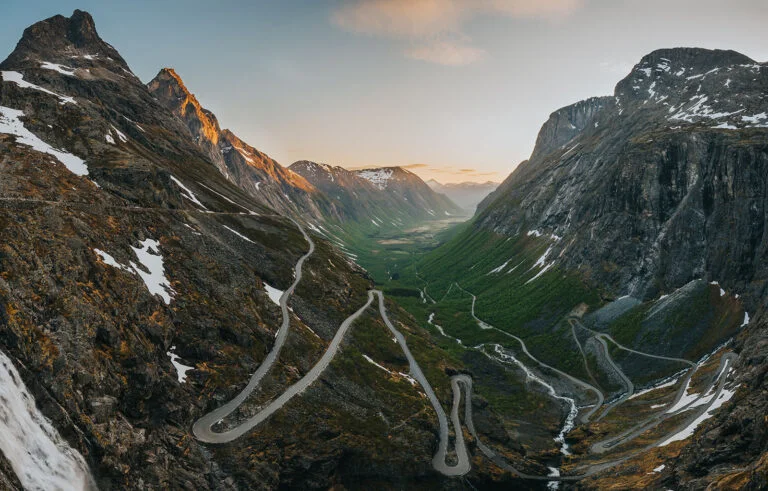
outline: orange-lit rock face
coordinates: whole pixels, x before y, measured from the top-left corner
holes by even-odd
[[[277,181],[283,181],[297,188],[310,193],[316,193],[317,189],[303,177],[289,169],[284,168],[267,155],[252,147],[242,140],[236,135],[226,128],[221,133],[221,141],[227,144],[222,147],[231,146],[233,152],[237,152],[249,166],[261,170],[273,179]]]
[[[194,95],[187,89],[179,75],[171,68],[163,68],[157,77],[150,82],[149,89],[162,104],[169,108],[191,126],[197,129],[192,132],[200,135],[212,145],[218,145],[221,132],[217,119],[213,114],[203,108]]]
[[[157,100],[185,123],[195,143],[203,149],[222,174],[268,206],[280,212],[297,214],[304,213],[308,210],[318,218],[322,216],[325,210],[331,209],[326,199],[304,178],[282,167],[274,160],[246,143],[230,131],[221,128],[215,115],[201,106],[196,97],[187,88],[179,75],[172,68],[163,68],[147,87]]]

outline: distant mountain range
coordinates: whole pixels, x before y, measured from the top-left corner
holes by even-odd
[[[420,220],[438,219],[462,214],[462,210],[447,197],[432,190],[415,174],[400,167],[388,167],[351,171],[341,167],[307,161],[300,161],[291,165],[288,169],[302,177],[339,204],[349,218],[358,221],[369,221],[375,225],[400,226]]]
[[[419,220],[428,220],[462,213],[461,209],[444,196],[434,193],[417,175],[398,167],[392,167],[351,172],[342,168],[302,161],[285,168],[269,157],[246,143],[229,130],[222,130],[215,115],[202,107],[195,96],[187,88],[180,77],[173,69],[165,68],[147,85],[151,94],[164,106],[185,123],[195,141],[216,165],[225,177],[243,189],[256,199],[269,207],[297,218],[342,223],[350,220],[360,223],[393,226],[404,226]]]
[[[453,183],[443,184],[433,179],[429,179],[426,183],[432,189],[449,197],[455,203],[470,214],[473,214],[478,204],[499,186],[499,183],[489,181],[481,183],[473,182]]]

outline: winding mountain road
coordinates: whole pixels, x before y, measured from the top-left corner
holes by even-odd
[[[198,440],[208,443],[222,444],[233,441],[260,424],[294,397],[302,392],[318,379],[337,353],[344,337],[354,323],[373,303],[374,296],[378,296],[380,315],[402,349],[409,363],[411,375],[421,385],[437,414],[439,425],[439,439],[438,450],[433,459],[433,465],[436,470],[448,476],[456,476],[466,474],[470,469],[470,462],[463,436],[458,410],[458,401],[460,394],[454,392],[454,407],[451,413],[451,422],[455,429],[455,448],[457,463],[451,466],[446,463],[449,435],[448,419],[435,393],[423,372],[408,348],[405,338],[394,326],[387,315],[383,292],[376,290],[369,290],[367,302],[357,311],[343,321],[321,358],[304,376],[250,418],[234,427],[223,431],[215,431],[213,427],[235,411],[249,396],[275,362],[288,335],[290,320],[287,302],[302,277],[302,267],[305,261],[315,251],[315,244],[300,224],[294,221],[309,244],[309,251],[299,259],[295,267],[295,281],[281,296],[279,302],[282,312],[282,322],[272,349],[253,375],[248,384],[237,396],[227,403],[202,417],[193,424],[193,433]]]
[[[277,359],[288,334],[290,319],[287,303],[302,276],[302,266],[315,249],[315,244],[300,224],[294,221],[309,244],[309,251],[299,259],[295,267],[295,281],[281,296],[279,302],[282,313],[282,322],[272,349],[250,379],[247,385],[235,398],[196,421],[192,429],[196,439],[208,443],[219,444],[231,442],[253,429],[314,383],[328,367],[339,350],[344,337],[356,321],[373,303],[377,296],[379,314],[401,348],[408,361],[410,374],[419,383],[434,409],[438,420],[438,448],[432,460],[434,469],[446,476],[463,476],[471,470],[471,461],[462,429],[460,413],[463,392],[464,422],[477,447],[484,455],[503,469],[521,478],[542,481],[576,481],[621,463],[638,454],[662,443],[657,442],[613,461],[586,465],[582,473],[562,476],[531,475],[520,471],[482,442],[474,425],[471,402],[473,385],[471,377],[462,374],[451,377],[451,386],[453,395],[450,422],[435,392],[412,354],[402,333],[396,329],[388,316],[382,291],[369,289],[366,303],[343,321],[321,358],[305,375],[247,420],[225,431],[215,431],[213,427],[231,414],[248,398]],[[583,388],[596,394],[600,402],[582,419],[586,421],[604,404],[603,394],[593,386],[536,359],[528,350],[522,339],[475,318],[474,307],[476,297],[456,284],[458,288],[473,297],[473,316],[478,322],[519,342],[524,353],[536,363],[564,377]],[[666,415],[659,415],[650,424],[646,421],[621,435],[593,445],[591,451],[598,454],[631,440],[662,422]],[[682,424],[678,426],[677,431],[685,427],[710,408],[722,391],[726,380],[723,372],[735,355],[727,352],[721,359],[718,375],[705,392],[709,392],[717,384],[717,392],[701,411],[697,411]],[[456,463],[447,464],[450,425],[453,426]],[[595,333],[607,351],[606,339],[629,351],[644,354],[621,346],[608,336]],[[703,394],[680,410],[684,411],[704,396]],[[683,393],[679,391],[673,404],[677,404]],[[686,380],[689,380],[695,370],[690,370]]]
[[[618,399],[613,402],[608,404],[600,415],[596,419],[598,422],[608,415],[613,408],[623,403],[631,397],[634,393],[634,385],[619,366],[615,362],[611,356],[606,340],[600,336],[595,336],[595,337],[604,349],[605,355],[605,359],[608,363],[614,372],[620,379],[626,390]]]
[[[477,318],[474,313],[474,307],[476,296],[463,288],[457,283],[455,283],[458,288],[473,298],[473,306],[472,317],[487,326],[491,329],[515,340],[519,343],[524,353],[532,360],[539,365],[552,371],[569,380],[576,385],[596,395],[598,401],[589,412],[581,417],[582,422],[588,422],[594,413],[598,411],[604,402],[604,395],[599,389],[567,373],[557,369],[539,360],[530,353],[524,341],[520,338],[512,334],[500,329]]]
[[[686,364],[692,367],[696,366],[696,363],[686,359],[656,355],[632,349],[621,344],[617,341],[609,334],[594,330],[585,326],[576,318],[571,317],[567,320],[571,325],[576,324],[581,328],[591,333],[597,337],[604,338],[611,342],[621,349],[641,356]]]
[[[705,390],[700,393],[698,397],[694,399],[674,413],[661,412],[635,426],[619,435],[596,443],[591,446],[590,452],[597,454],[605,453],[615,447],[634,439],[657,426],[667,419],[673,416],[689,410],[693,407],[717,385],[716,393],[707,404],[703,405],[701,410],[696,411],[682,423],[677,426],[676,430],[670,433],[671,435],[684,428],[709,409],[719,396],[722,391],[727,380],[726,373],[727,365],[737,359],[734,353],[729,352],[722,355],[716,376]],[[671,406],[677,404],[683,395],[683,391],[679,389]],[[693,374],[695,370],[690,370],[686,382]],[[684,390],[688,384],[683,382],[682,389]],[[658,442],[655,446],[659,446]]]
[[[212,427],[236,410],[248,397],[259,384],[264,376],[270,369],[277,359],[288,335],[290,323],[290,315],[287,304],[289,299],[302,277],[302,268],[305,261],[314,253],[315,244],[300,224],[294,220],[291,220],[299,229],[309,245],[309,249],[307,253],[300,257],[294,269],[295,273],[295,280],[288,289],[284,291],[279,300],[279,304],[282,312],[282,322],[277,334],[273,347],[251,377],[248,384],[237,396],[227,403],[204,416],[194,423],[192,430],[196,438],[207,443],[224,443],[234,440],[257,425],[260,421],[256,421],[258,414],[235,428],[220,433],[213,431]]]
[[[411,375],[421,385],[437,414],[439,426],[439,439],[438,450],[432,461],[434,468],[445,475],[453,476],[466,474],[470,469],[470,462],[459,420],[458,409],[460,394],[454,390],[453,405],[451,413],[451,420],[454,427],[455,439],[455,448],[458,461],[456,465],[450,466],[446,464],[446,460],[449,431],[447,417],[435,393],[409,349],[403,335],[393,325],[387,315],[383,293],[377,290],[372,291],[378,295],[380,313],[385,323],[397,340],[409,363]]]

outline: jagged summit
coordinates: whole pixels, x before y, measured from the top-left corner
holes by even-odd
[[[732,130],[744,128],[765,128],[768,124],[766,89],[768,85],[768,66],[733,50],[712,50],[700,48],[669,48],[656,50],[642,57],[629,74],[617,83],[613,96],[592,97],[558,109],[551,114],[540,130],[531,159],[535,160],[552,152],[568,152],[579,135],[592,134],[596,135],[616,125],[619,119],[626,119],[638,126],[675,129],[689,125],[702,125],[719,130]]]
[[[179,75],[174,69],[165,67],[156,76],[147,86],[151,93],[165,106],[173,109],[176,113],[188,126],[194,134],[201,134],[201,138],[197,142],[203,146],[212,145],[218,145],[221,129],[217,119],[214,114],[203,108],[193,93],[188,89]]]
[[[23,68],[40,61],[57,62],[65,62],[79,66],[80,64],[91,65],[93,61],[97,60],[116,64],[127,70],[127,64],[114,47],[102,40],[97,32],[93,18],[89,13],[79,10],[75,10],[70,18],[57,15],[36,23],[24,30],[23,34],[15,49],[0,66],[0,68]]]
[[[158,102],[182,121],[190,132],[193,140],[209,157],[223,175],[263,203],[276,210],[293,215],[305,214],[316,218],[334,214],[333,206],[303,177],[282,167],[272,158],[248,144],[228,129],[222,129],[216,116],[210,111],[204,108],[193,93],[187,87],[179,74],[172,68],[165,68],[160,70],[153,80],[146,85],[148,89]]]
[[[672,127],[691,124],[699,124],[715,128],[727,130],[749,127],[763,127],[768,122],[765,113],[765,89],[768,85],[768,71],[765,66],[738,52],[695,48],[674,48],[655,51],[643,57],[630,74],[618,83],[615,90],[615,101],[620,115]]]

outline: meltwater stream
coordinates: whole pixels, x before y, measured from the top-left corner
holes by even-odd
[[[554,388],[554,387],[539,377],[530,369],[515,357],[507,352],[500,344],[490,344],[489,346],[493,347],[494,353],[490,354],[484,350],[486,345],[480,346],[482,352],[491,359],[495,359],[507,364],[511,363],[517,366],[524,371],[528,380],[531,380],[543,386],[552,398],[566,402],[569,406],[569,412],[559,434],[554,440],[560,445],[560,452],[566,456],[571,455],[568,445],[565,440],[565,436],[575,427],[575,421],[578,415],[578,408],[574,399],[559,395]]]

